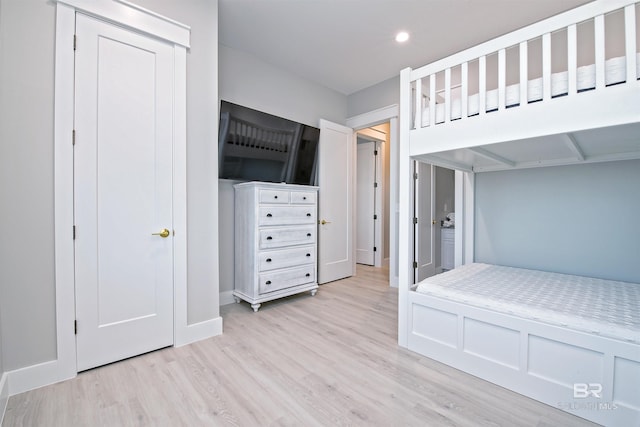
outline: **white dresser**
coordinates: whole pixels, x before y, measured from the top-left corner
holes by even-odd
[[[257,311],[263,302],[310,290],[314,296],[318,288],[316,275],[317,269],[317,187],[310,186],[256,182],[248,182],[235,185],[235,285],[233,294],[236,302],[244,300],[250,303],[253,310]]]
[[[441,267],[443,271],[454,269],[455,265],[455,228],[441,228]]]

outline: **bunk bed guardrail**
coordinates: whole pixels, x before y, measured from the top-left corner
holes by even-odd
[[[640,75],[640,59],[637,50],[637,1],[623,0],[609,0],[605,3],[595,2],[564,13],[521,29],[414,70],[410,70],[409,80],[412,90],[411,129],[418,129],[434,125],[445,125],[458,120],[467,120],[471,117],[539,101],[544,101],[560,95],[573,96],[585,89],[600,89],[612,84],[622,83],[635,84]],[[605,56],[605,16],[616,11],[622,13],[624,22],[624,56],[608,61]],[[578,25],[593,21],[595,64],[578,67]],[[567,67],[564,72],[552,73],[552,34],[566,30]],[[542,38],[542,72],[540,77],[532,78],[529,74],[529,46],[532,41]],[[507,49],[518,48],[519,62],[519,82],[507,86]],[[497,54],[497,88],[489,90],[487,86],[487,59]],[[471,62],[479,77],[472,86],[469,82],[469,70]],[[477,85],[477,93],[471,94],[470,87]],[[612,68],[617,77],[607,78]],[[451,82],[454,71],[459,83]],[[444,84],[440,83],[444,74]]]

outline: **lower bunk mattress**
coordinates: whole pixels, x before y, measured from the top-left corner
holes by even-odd
[[[408,295],[407,318],[407,345],[410,350],[544,403],[606,426],[640,426],[640,284],[493,265],[473,263],[429,278],[415,285]]]
[[[602,336],[640,344],[640,284],[533,270],[478,263],[472,263],[429,278],[417,285],[416,292],[444,298],[487,309]]]

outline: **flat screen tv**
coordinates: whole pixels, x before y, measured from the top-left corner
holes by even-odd
[[[225,101],[221,101],[219,131],[219,178],[236,180],[278,182],[307,185],[316,185],[316,174],[317,152],[320,130],[316,128]]]

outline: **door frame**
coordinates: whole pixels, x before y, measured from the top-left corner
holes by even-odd
[[[390,177],[389,202],[390,207],[389,230],[389,240],[387,243],[389,247],[389,281],[391,287],[398,287],[399,279],[398,261],[399,251],[399,243],[398,239],[399,233],[399,171],[400,147],[399,124],[399,108],[398,104],[394,104],[379,109],[348,118],[346,121],[347,126],[353,128],[355,134],[364,129],[388,122],[390,123],[388,139],[389,137],[390,168],[389,173]]]
[[[358,137],[375,144],[375,148],[378,152],[374,159],[375,168],[374,175],[374,180],[377,184],[375,192],[374,214],[378,217],[374,224],[374,245],[377,249],[374,253],[374,267],[382,267],[383,261],[383,254],[385,247],[388,243],[385,239],[383,227],[385,221],[384,208],[386,201],[384,196],[386,189],[384,178],[384,170],[386,147],[386,143],[385,139],[381,139],[380,136],[388,137],[387,135],[371,128],[366,128],[354,132],[356,133],[356,141]],[[356,184],[356,193],[359,187]],[[356,211],[358,210],[358,206],[356,206]]]
[[[74,377],[77,373],[74,325],[75,317],[75,295],[73,227],[73,152],[72,139],[74,120],[74,41],[76,12],[80,12],[134,31],[141,32],[163,40],[174,46],[174,120],[173,147],[173,184],[172,193],[174,240],[174,346],[183,345],[196,339],[198,332],[189,328],[187,316],[187,228],[186,195],[186,53],[190,40],[190,27],[123,0],[56,0],[54,139],[54,216],[56,315],[57,359],[37,366],[20,378],[20,385],[13,393]]]

